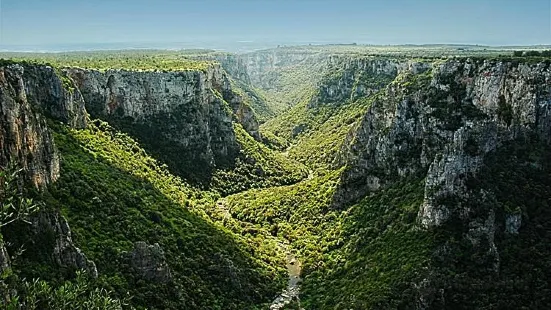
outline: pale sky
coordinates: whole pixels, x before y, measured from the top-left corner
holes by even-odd
[[[166,43],[175,42],[235,42],[239,41],[272,42],[304,42],[392,44],[452,43],[494,45],[518,45],[551,44],[551,0],[464,0],[458,1],[436,0],[338,0],[277,0],[91,0],[0,0],[0,45],[37,45],[132,42]]]

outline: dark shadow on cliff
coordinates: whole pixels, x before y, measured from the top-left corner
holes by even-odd
[[[161,124],[161,120],[166,117],[154,117],[147,123],[134,122],[131,118],[112,118],[108,119],[110,125],[122,132],[128,133],[133,139],[137,140],[146,151],[161,162],[167,165],[167,169],[173,174],[181,177],[189,183],[201,188],[215,191],[224,196],[244,191],[253,188],[264,188],[276,186],[295,184],[307,176],[306,170],[299,164],[290,159],[283,157],[251,137],[240,125],[236,124],[232,127],[231,139],[220,134],[214,135],[216,142],[211,141],[210,145],[218,144],[214,149],[225,149],[224,154],[213,153],[211,157],[205,157],[205,152],[210,149],[206,143],[198,146],[186,147],[179,142],[173,140],[167,133],[171,131],[169,124]],[[210,124],[214,131],[219,130],[216,125]]]
[[[174,127],[174,124],[180,124],[182,120],[173,119],[168,115],[158,115],[148,118],[147,122],[136,122],[130,117],[110,117],[105,119],[112,126],[119,131],[128,133],[151,155],[166,165],[172,173],[181,177],[191,183],[200,186],[205,189],[209,187],[215,170],[220,169],[232,170],[236,164],[236,159],[239,154],[237,144],[229,145],[227,156],[222,156],[214,154],[209,155],[210,149],[206,139],[199,141],[194,145],[186,146],[171,137],[171,132],[181,129]],[[216,137],[216,139],[224,139],[224,137]]]
[[[435,284],[445,289],[438,303],[432,308],[437,309],[444,304],[451,309],[470,309],[482,307],[496,309],[546,309],[551,307],[551,264],[549,258],[551,254],[551,168],[549,160],[551,156],[551,148],[534,137],[505,143],[496,151],[487,156],[481,169],[477,174],[468,176],[467,185],[473,194],[463,204],[470,213],[462,216],[467,216],[469,221],[460,220],[458,214],[441,229],[443,235],[447,236],[447,249],[452,255],[435,256],[434,264],[441,278]],[[495,216],[493,239],[497,255],[497,261],[491,253],[492,241],[485,238],[474,244],[464,237],[472,230],[476,232],[474,224],[489,226],[484,222],[492,212]]]
[[[155,185],[144,179],[138,178],[122,170],[86,149],[62,127],[57,127],[55,138],[63,159],[61,177],[44,195],[43,200],[49,208],[60,208],[67,217],[73,231],[73,237],[78,246],[97,264],[100,284],[113,290],[120,296],[130,293],[133,304],[153,308],[210,309],[245,309],[269,301],[275,294],[281,281],[275,273],[253,259],[251,255],[262,256],[241,240],[188,211],[185,207],[208,202],[199,192],[194,192],[183,205],[174,201],[156,189]],[[149,244],[159,243],[166,255],[166,261],[172,273],[171,281],[160,283],[146,280],[133,271],[130,255],[136,241],[144,241]],[[21,268],[22,275],[30,277],[38,276],[51,279],[58,277],[57,270],[46,270]],[[116,157],[125,154],[111,154]]]

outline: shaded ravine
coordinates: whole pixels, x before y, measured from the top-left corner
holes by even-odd
[[[274,300],[270,306],[269,310],[277,310],[284,309],[285,306],[292,303],[292,302],[296,301],[300,308],[300,300],[299,296],[300,292],[300,283],[302,280],[300,276],[301,272],[301,262],[296,259],[295,255],[290,252],[287,244],[280,243],[279,246],[287,253],[286,260],[287,261],[286,265],[289,277],[287,286],[278,297]]]
[[[301,263],[291,251],[288,242],[286,241],[277,241],[278,247],[281,252],[286,254],[286,265],[288,277],[287,287],[274,299],[269,308],[271,310],[279,310],[284,309],[285,306],[290,304],[295,301],[300,306],[300,301],[299,297],[300,291],[300,284],[302,280],[300,276],[302,267]],[[227,205],[225,198],[221,198],[216,203],[216,207],[222,214],[225,220],[235,220],[232,216],[231,212]]]

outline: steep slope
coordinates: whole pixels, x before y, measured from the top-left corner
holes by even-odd
[[[338,158],[342,145],[345,141],[348,133],[360,119],[381,89],[393,80],[400,71],[407,69],[407,62],[402,62],[370,57],[349,57],[328,56],[325,60],[328,69],[311,93],[301,101],[296,103],[290,110],[262,125],[262,133],[270,133],[281,139],[288,142],[289,146],[288,150],[291,157],[304,163],[315,169],[319,168],[330,169],[332,165],[341,165]]]
[[[546,273],[534,273],[532,269],[545,270],[549,236],[544,232],[549,220],[545,199],[550,193],[547,184],[549,170],[543,159],[549,156],[550,118],[549,62],[528,59],[390,60],[348,56],[328,72],[308,98],[262,126],[266,137],[273,139],[275,147],[290,145],[288,154],[316,171],[312,179],[290,187],[251,191],[227,198],[235,216],[270,228],[274,234],[290,240],[304,266],[304,281],[300,303],[308,309],[343,308],[416,308],[423,309],[496,307],[515,304],[538,308],[550,303],[546,297],[549,285]],[[322,177],[345,165],[337,186]],[[523,267],[514,266],[514,259],[525,257],[523,253],[534,253]],[[331,197],[331,202],[318,197],[317,190]],[[522,201],[514,196],[531,198]],[[521,289],[512,283],[523,283]],[[473,285],[481,292],[472,292]]]
[[[421,227],[426,237],[416,236],[414,243],[430,249],[413,248],[399,253],[394,251],[399,244],[413,241],[393,242],[394,249],[373,261],[375,265],[361,272],[359,267],[345,268],[322,282],[335,281],[342,283],[348,296],[339,290],[318,292],[315,284],[307,285],[306,295],[311,294],[315,307],[352,304],[362,307],[398,307],[438,308],[455,306],[464,309],[519,303],[512,298],[490,287],[512,282],[511,266],[501,266],[500,252],[505,251],[508,263],[527,249],[508,232],[520,222],[519,214],[538,212],[543,218],[529,220],[525,227],[533,227],[531,221],[548,222],[538,202],[509,207],[513,202],[502,196],[502,188],[489,185],[501,179],[505,171],[490,167],[500,166],[493,154],[509,154],[513,166],[527,166],[527,159],[515,154],[515,145],[522,144],[533,150],[531,160],[538,163],[547,156],[550,133],[550,73],[548,64],[478,59],[462,59],[432,63],[432,69],[424,73],[404,72],[375,100],[351,139],[347,163],[333,201],[333,207],[342,208],[360,199],[358,208],[372,208],[373,197],[378,197],[387,211],[409,216],[382,223],[382,230],[370,237],[368,244],[355,250],[342,248],[351,255],[350,261],[357,259],[364,263],[382,248],[361,256],[377,240],[386,236],[415,236]],[[369,296],[379,288],[359,290],[358,278],[366,279],[373,268],[382,268],[396,258],[410,253],[422,261],[408,278],[392,277],[393,269],[387,271],[379,270],[378,277],[387,276],[390,284],[384,298]],[[528,178],[529,187],[514,191],[525,196],[543,189],[548,171],[544,164],[536,167],[532,177],[511,171],[516,179]],[[416,199],[408,203],[407,192],[395,191],[396,185],[411,180],[422,180],[422,192],[415,191]],[[532,270],[527,270],[525,275],[514,274],[535,291],[537,284],[546,292],[548,281],[530,282]],[[538,307],[546,303],[544,294],[524,295],[522,303]],[[539,234],[531,243],[544,251],[548,236]],[[466,288],[482,284],[482,292],[473,293]],[[418,260],[410,257],[401,266],[408,268]],[[400,233],[400,227],[408,223],[413,227]],[[384,201],[385,195],[392,195],[397,201]],[[357,228],[351,231],[353,236],[363,230]],[[492,174],[482,174],[488,169],[493,170]],[[320,305],[321,294],[327,299]],[[405,203],[409,211],[400,210]],[[502,246],[510,242],[517,247]],[[479,180],[489,182],[483,187]],[[367,221],[365,229],[372,227]]]
[[[214,203],[218,193],[201,192],[172,175],[145,152],[137,142],[101,121],[89,122],[79,89],[65,73],[47,66],[11,64],[1,70],[7,78],[2,86],[3,127],[8,129],[2,133],[6,155],[3,167],[11,160],[24,167],[30,181],[43,190],[34,196],[48,214],[44,220],[7,227],[2,230],[9,244],[7,250],[2,246],[2,271],[10,270],[17,277],[30,279],[38,277],[54,285],[72,277],[82,264],[68,265],[63,262],[75,258],[73,240],[94,260],[94,285],[112,290],[115,297],[130,298],[130,303],[137,307],[160,308],[192,308],[235,309],[254,308],[270,301],[283,282],[281,266],[284,259],[265,230],[258,229],[251,233],[234,221],[223,217],[223,212]],[[255,149],[255,140],[238,124],[231,126],[240,137],[235,140],[247,142],[243,156],[259,154],[271,160],[272,152]],[[11,290],[4,291],[4,276],[1,283],[3,298],[10,299]],[[20,136],[17,124],[23,124],[26,135]],[[72,233],[65,219],[60,220],[59,211],[63,213],[71,224]],[[49,307],[56,302],[43,300],[39,304]],[[23,286],[21,294],[32,294]],[[285,172],[285,167],[278,167],[277,173]],[[38,146],[29,142],[39,141]],[[66,235],[57,237],[58,232]]]
[[[45,207],[39,200],[38,204],[29,198],[35,190],[43,190],[58,180],[60,157],[54,142],[53,135],[47,124],[45,115],[64,121],[73,126],[84,126],[86,122],[86,115],[81,95],[73,89],[66,89],[66,80],[50,67],[44,66],[39,67],[3,61],[0,70],[1,81],[0,86],[1,97],[0,138],[2,149],[0,160],[0,255],[0,297],[2,301],[2,307],[15,308],[54,308],[61,304],[76,306],[85,304],[92,305],[102,304],[119,310],[123,302],[111,298],[108,291],[89,289],[87,280],[83,277],[78,278],[78,283],[65,282],[62,289],[54,288],[44,281],[27,282],[22,273],[36,274],[53,272],[59,274],[56,278],[62,281],[65,275],[79,269],[85,271],[92,278],[97,277],[96,265],[74,244],[71,235],[71,230],[65,218],[59,214],[59,210]],[[90,294],[77,300],[70,294]]]
[[[43,194],[34,196],[51,209],[59,209],[68,221],[55,214],[52,227],[71,227],[73,233],[52,239],[67,241],[97,267],[95,286],[107,288],[122,301],[127,293],[136,307],[242,309],[295,307],[309,309],[404,309],[549,308],[549,278],[551,169],[551,68],[543,58],[419,58],[370,56],[353,46],[328,48],[281,48],[240,55],[205,53],[195,57],[201,61],[155,58],[154,67],[112,70],[68,68],[60,70],[34,65],[4,67],[5,82],[2,86],[2,135],[4,157],[37,169]],[[61,264],[37,248],[8,263],[20,277],[40,277],[54,284],[72,277],[81,264]],[[21,244],[16,237],[22,224],[1,230],[12,246],[0,247],[0,269]],[[27,181],[36,180],[36,170],[26,169]],[[25,142],[37,140],[39,148],[24,149]],[[261,112],[263,124],[256,121],[255,109]],[[284,291],[286,265],[290,283]],[[88,121],[86,110],[100,120]]]
[[[202,193],[183,183],[156,164],[132,139],[111,129],[104,123],[98,123],[99,127],[92,126],[85,130],[56,129],[56,141],[63,157],[61,178],[50,190],[45,199],[48,205],[58,205],[67,215],[82,248],[97,264],[100,281],[123,297],[126,292],[131,292],[133,304],[157,308],[199,308],[242,309],[269,301],[279,283],[278,274],[266,262],[278,258],[277,253],[266,253],[254,247],[252,242],[231,233],[215,223],[205,213],[215,201],[206,193]],[[160,257],[145,258],[144,262],[136,261],[135,255],[139,241],[158,246],[164,254]],[[145,264],[143,268],[157,268],[144,274],[138,264]]]
[[[261,140],[255,115],[240,95],[233,91],[230,81],[219,65],[212,64],[200,70],[172,71],[168,72],[109,70],[102,72],[95,70],[67,69],[67,74],[71,76],[82,93],[92,117],[104,119],[120,130],[131,134],[151,153],[168,166],[169,170],[191,182],[197,182],[206,187],[220,190],[224,193],[230,192],[227,181],[237,175],[243,176],[239,181],[244,188],[294,183],[304,176],[299,167],[267,151],[248,153],[249,136]],[[277,166],[277,170],[256,163],[272,161]],[[244,128],[245,134],[240,133]]]
[[[229,87],[229,82],[217,67],[209,67],[204,71],[158,72],[102,71],[70,69],[68,72],[84,95],[88,110],[93,118],[103,118],[120,125],[119,128],[131,127],[132,134],[143,138],[152,150],[157,150],[158,156],[165,158],[168,164],[186,177],[193,177],[192,173],[197,174],[196,179],[205,177],[199,174],[207,174],[217,165],[222,165],[239,152],[232,126],[232,113],[242,116],[243,125],[252,135],[257,135],[257,126],[252,115],[252,111],[243,111],[244,107],[233,95]],[[224,98],[233,104],[233,110],[229,111],[229,106],[225,104]],[[211,168],[204,171],[196,171],[198,166],[204,168]]]

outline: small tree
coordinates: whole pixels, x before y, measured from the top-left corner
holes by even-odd
[[[36,279],[30,282],[25,282],[20,295],[13,296],[5,302],[5,308],[0,305],[0,309],[32,309],[81,310],[93,309],[116,310],[125,308],[133,309],[128,303],[128,299],[119,300],[111,297],[111,292],[101,288],[93,288],[90,282],[90,278],[86,274],[78,271],[75,281],[67,281],[61,286],[55,288],[45,281]]]
[[[23,221],[28,223],[28,217],[39,209],[38,205],[34,203],[32,199],[24,198],[22,188],[19,183],[19,177],[22,171],[17,165],[15,161],[11,161],[5,168],[0,168],[0,228],[17,221]],[[0,265],[0,301],[4,306],[3,308],[0,304],[0,309],[21,309],[16,306],[19,298],[13,289],[8,283],[12,273],[11,268],[3,268]],[[3,239],[0,231],[0,250],[3,250]]]
[[[39,206],[32,199],[24,198],[22,188],[19,184],[19,177],[23,169],[17,167],[17,164],[12,160],[8,165],[8,166],[0,171],[0,228],[10,224],[16,221],[23,221],[28,223],[28,217],[33,213],[39,211]]]

